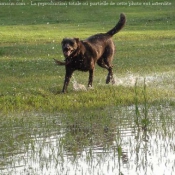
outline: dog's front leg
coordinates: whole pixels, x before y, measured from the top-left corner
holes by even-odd
[[[93,77],[94,69],[90,70],[89,71],[89,76],[88,87],[92,87]]]
[[[70,70],[66,68],[66,73],[63,87],[62,92],[63,93],[65,93],[67,90],[68,85],[70,81],[70,79],[72,75],[74,70],[70,69],[72,70]]]

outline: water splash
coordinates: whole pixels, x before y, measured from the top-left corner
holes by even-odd
[[[175,90],[175,82],[174,78],[175,76],[175,72],[164,72],[162,73],[158,73],[148,74],[142,75],[129,73],[124,75],[118,75],[114,74],[115,86],[121,86],[130,87],[134,87],[137,81],[137,86],[143,86],[143,85],[145,82],[147,86],[155,88],[164,88],[171,90]],[[76,91],[86,91],[91,88],[88,88],[84,85],[83,84],[79,84],[75,78],[76,77],[72,77],[72,79],[73,89]],[[107,77],[102,77],[98,79],[98,85],[105,85],[105,78]]]
[[[132,87],[135,86],[136,80],[138,86],[142,86],[145,80],[146,85],[151,87],[162,88],[175,89],[175,83],[174,79],[175,73],[173,72],[164,72],[162,73],[158,73],[142,75],[132,74],[127,74],[123,76],[114,75],[115,84],[113,85],[120,86],[128,86]]]
[[[137,79],[138,81],[139,77],[139,76],[134,75],[130,74],[122,77],[116,77],[118,76],[114,75],[115,85],[120,86],[120,85],[125,86],[134,86],[136,82]]]
[[[86,89],[85,85],[81,84],[80,85],[74,77],[72,77],[73,81],[72,79],[73,89],[76,91],[87,91],[87,87]]]

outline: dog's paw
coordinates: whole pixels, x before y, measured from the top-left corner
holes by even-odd
[[[115,80],[113,76],[112,75],[108,75],[106,79],[106,84],[109,84],[111,82],[113,86],[115,84]]]
[[[110,84],[109,83],[111,80],[111,76],[108,75],[106,79],[106,84]]]

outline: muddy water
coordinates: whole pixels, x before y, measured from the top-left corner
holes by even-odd
[[[70,116],[62,116],[58,114],[53,116],[48,115],[30,114],[35,115],[33,120],[28,120],[29,116],[25,117],[23,113],[23,117],[15,120],[10,117],[2,120],[0,126],[0,174],[3,175],[51,175],[70,175],[74,174],[79,175],[107,175],[112,174],[137,175],[170,175],[175,173],[175,110],[167,104],[149,107],[145,117],[144,106],[138,106],[139,116],[136,117],[135,106],[122,107],[116,109],[112,109],[108,116],[95,118],[87,117],[83,119],[76,117],[76,120],[70,119]],[[36,123],[36,117],[38,121]]]

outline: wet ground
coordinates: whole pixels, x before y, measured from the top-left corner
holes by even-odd
[[[77,114],[74,116],[59,114],[42,114],[28,113],[16,114],[16,116],[1,116],[0,127],[0,174],[5,175],[74,175],[72,174],[81,175],[132,175],[171,175],[175,174],[175,110],[173,105],[168,101],[153,105],[147,105],[119,107],[106,108],[100,117],[100,111],[98,116],[92,116],[92,113],[84,117]],[[161,74],[144,76],[133,75],[129,74],[125,76],[116,78],[117,85],[130,86],[134,86],[137,80],[137,84],[143,84],[143,80],[149,86],[174,90],[174,73],[170,72]],[[82,90],[74,77],[74,84],[75,90]]]

